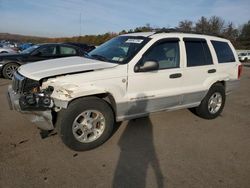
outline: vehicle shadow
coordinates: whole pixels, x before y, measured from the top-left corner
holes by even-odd
[[[163,181],[163,177],[154,146],[153,137],[153,132],[152,123],[149,117],[148,117],[138,119],[129,121],[124,131],[119,140],[118,144],[120,148],[120,153],[118,162],[115,171],[113,179],[113,188],[130,187],[142,188],[147,186],[146,185],[147,171],[150,166],[154,173],[154,177],[156,177],[157,187],[161,188],[164,187]],[[146,108],[146,103],[137,103],[130,109],[128,113],[133,112],[139,108],[141,110]]]

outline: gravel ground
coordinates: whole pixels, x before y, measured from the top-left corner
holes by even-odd
[[[178,187],[182,188],[189,187],[195,188],[208,187],[219,187],[246,188],[250,186],[250,100],[250,66],[245,66],[240,89],[227,97],[225,108],[221,116],[214,120],[207,120],[201,119],[187,110],[182,110],[171,112],[164,112],[152,114],[149,118],[144,118],[122,123],[111,139],[99,148],[85,152],[74,152],[63,145],[57,134],[45,139],[40,138],[39,130],[19,113],[9,110],[5,96],[7,86],[10,82],[0,78],[0,100],[1,104],[0,113],[0,188],[54,187],[87,187],[137,187]]]

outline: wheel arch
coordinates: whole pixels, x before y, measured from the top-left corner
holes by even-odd
[[[9,64],[12,63],[18,64],[19,66],[23,65],[19,62],[17,61],[6,61],[8,62],[4,62],[2,69],[3,72],[4,67]]]
[[[101,99],[107,102],[110,106],[116,118],[117,108],[116,102],[114,97],[111,93],[107,92],[105,93],[104,91],[103,93],[91,94],[92,95],[82,96],[78,97],[73,99],[68,102],[68,105],[74,101],[82,98],[92,97],[96,97]]]
[[[111,108],[113,112],[114,116],[115,117],[116,117],[117,111],[116,103],[115,99],[111,93],[107,93],[103,92],[105,93],[92,94],[90,95],[77,97],[71,100],[67,103],[67,107],[71,103],[79,99],[91,97],[96,97],[105,101]],[[61,110],[59,111],[57,111],[51,110],[52,121],[54,126],[56,127],[57,125],[58,120],[58,116]]]

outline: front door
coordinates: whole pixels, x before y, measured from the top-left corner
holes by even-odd
[[[158,70],[143,72],[136,72],[130,69],[128,75],[128,84],[127,95],[129,103],[128,102],[127,116],[139,116],[151,112],[163,110],[177,106],[178,106],[182,98],[182,91],[181,87],[182,81],[182,70],[180,67],[180,53],[179,38],[171,39],[166,39],[155,42],[144,54],[140,60],[137,64],[143,65],[146,61],[155,61],[160,65]]]

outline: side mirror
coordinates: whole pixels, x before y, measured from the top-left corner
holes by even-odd
[[[157,70],[159,69],[159,65],[158,62],[154,61],[147,61],[142,65],[136,65],[134,69],[135,72],[145,72]]]

